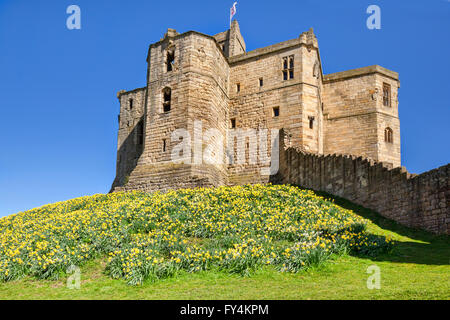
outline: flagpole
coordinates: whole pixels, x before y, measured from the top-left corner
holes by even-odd
[[[233,4],[232,8],[230,10],[230,28],[231,30],[232,20],[232,19],[236,13],[236,6],[237,2],[236,0]]]

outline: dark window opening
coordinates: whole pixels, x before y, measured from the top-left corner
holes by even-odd
[[[167,144],[166,139],[163,139],[163,152],[166,152]]]
[[[294,56],[292,55],[293,56],[285,57],[283,59],[283,71],[282,69],[283,75],[283,80],[287,80],[295,78],[294,77]]]
[[[167,62],[166,60],[167,68],[167,72],[169,72],[173,70],[173,65],[175,61],[175,51],[172,49],[167,51]]]
[[[236,119],[232,118],[234,119],[231,119],[231,127],[232,129],[236,128]]]
[[[315,117],[308,117],[309,121],[309,128],[312,129],[314,128],[314,123]]]
[[[138,143],[139,145],[143,145],[144,141],[144,128],[143,121],[140,121],[138,125],[137,135],[138,139]]]
[[[393,130],[389,127],[385,129],[385,142],[389,143],[393,143]]]
[[[133,108],[133,99],[129,99],[129,107],[131,111]]]
[[[264,82],[263,78],[260,78],[259,81],[259,85],[261,88],[262,86],[263,88]]]
[[[170,112],[171,108],[171,89],[167,87],[163,91],[163,112],[165,113]]]
[[[240,83],[237,83],[236,86],[236,92],[239,93],[241,88]]]
[[[391,88],[389,84],[384,83],[383,86],[383,105],[387,107],[390,107],[391,105]]]
[[[278,117],[280,114],[280,108],[278,107],[274,107],[273,110],[273,117]]]

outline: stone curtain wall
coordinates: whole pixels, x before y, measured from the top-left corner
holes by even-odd
[[[326,156],[310,154],[291,147],[285,149],[285,135],[282,129],[280,137],[280,163],[279,182],[299,185],[304,187],[327,192],[350,200],[365,207],[375,210],[385,217],[389,218],[409,227],[420,228],[438,234],[450,234],[450,197],[449,178],[450,164],[419,175],[410,174],[404,167],[393,168],[389,165],[360,157],[337,155],[330,155]]]

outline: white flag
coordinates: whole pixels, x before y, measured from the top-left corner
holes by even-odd
[[[231,23],[232,19],[236,13],[237,9],[236,8],[237,2],[234,2],[234,3],[231,9],[230,10],[230,26],[231,28]]]

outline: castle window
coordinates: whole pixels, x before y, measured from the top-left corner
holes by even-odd
[[[308,116],[309,122],[309,128],[312,129],[314,128],[314,123],[315,117],[310,116],[309,118]]]
[[[173,65],[175,61],[175,50],[173,49],[169,50],[167,50],[166,64],[167,66],[167,72],[169,72],[173,70]]]
[[[273,110],[273,117],[278,117],[280,114],[280,108],[278,107],[274,107]]]
[[[236,128],[236,119],[234,118],[230,120],[231,127],[232,129]]]
[[[236,92],[239,93],[241,89],[240,83],[237,83],[236,86]]]
[[[166,152],[167,146],[167,144],[166,139],[163,139],[163,152]]]
[[[393,143],[393,130],[389,127],[385,129],[385,142],[389,143]]]
[[[389,84],[383,83],[383,105],[387,107],[391,107],[391,88]]]
[[[144,141],[144,130],[143,121],[140,121],[138,124],[137,134],[138,142],[139,145],[143,145]]]
[[[163,89],[163,112],[165,113],[170,112],[171,108],[171,89],[167,87]]]
[[[263,87],[264,83],[263,78],[260,78],[259,81],[259,86],[262,87]]]
[[[131,111],[133,108],[133,99],[129,99],[129,107]]]
[[[283,71],[282,69],[283,75],[283,80],[287,80],[295,78],[294,77],[294,56],[292,55],[293,56],[285,57],[283,59]]]

